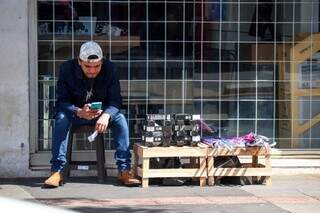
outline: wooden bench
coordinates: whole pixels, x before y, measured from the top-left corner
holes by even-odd
[[[253,176],[252,182],[257,182],[258,177],[265,176],[266,185],[271,185],[271,164],[270,159],[271,155],[270,150],[264,147],[247,147],[245,148],[237,148],[230,150],[226,148],[208,148],[207,166],[208,172],[207,170],[208,176],[208,185],[214,185],[215,177],[224,176]],[[242,164],[242,168],[214,168],[214,158],[220,156],[252,156],[252,163]],[[264,156],[265,160],[265,164],[259,164],[258,161],[259,156]]]
[[[200,186],[206,185],[207,173],[206,161],[207,159],[207,147],[192,147],[188,146],[178,147],[174,146],[166,147],[147,147],[137,143],[133,145],[134,157],[134,166],[133,170],[136,175],[142,179],[142,187],[148,187],[149,183],[149,178],[155,178],[178,177],[186,177],[199,178]],[[185,157],[190,159],[190,168],[150,169],[150,158],[158,158],[169,157]],[[139,166],[139,161],[143,162]]]

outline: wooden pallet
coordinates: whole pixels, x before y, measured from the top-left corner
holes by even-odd
[[[142,187],[148,187],[149,183],[149,178],[154,178],[177,177],[186,177],[199,178],[200,186],[206,185],[207,173],[206,163],[207,153],[207,147],[191,147],[187,146],[179,147],[174,146],[166,147],[147,147],[137,143],[133,145],[134,157],[134,166],[133,170],[135,174],[142,179]],[[183,168],[161,169],[150,169],[150,158],[157,158],[160,157],[186,157],[190,159],[191,168]],[[141,160],[143,164],[139,165],[139,160]]]
[[[253,176],[253,182],[257,182],[257,178],[261,176],[265,176],[266,185],[271,185],[271,164],[270,159],[271,155],[270,150],[264,147],[248,147],[244,149],[237,148],[230,150],[223,148],[208,148],[207,166],[208,172],[207,170],[208,176],[208,185],[214,185],[214,181],[215,177],[224,176]],[[242,168],[214,168],[214,157],[220,156],[252,156],[252,163],[246,164],[242,164]],[[264,156],[265,160],[265,165],[258,163],[258,156]]]

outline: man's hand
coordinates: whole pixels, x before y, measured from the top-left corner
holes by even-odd
[[[102,133],[106,132],[107,127],[108,127],[110,116],[110,115],[106,113],[102,113],[102,114],[96,123],[95,129],[99,132],[97,133]]]
[[[76,111],[76,115],[80,118],[86,119],[87,120],[91,120],[95,118],[96,118],[101,115],[102,111],[103,110],[91,110],[88,105],[89,104],[85,104],[82,108],[80,108]]]

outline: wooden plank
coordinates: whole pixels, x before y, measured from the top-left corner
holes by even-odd
[[[149,170],[149,165],[150,159],[148,158],[143,158],[142,161],[142,187],[145,188],[149,186],[149,180],[147,175]]]
[[[177,177],[199,177],[199,182],[200,186],[206,185],[207,173],[207,166],[206,162],[207,152],[207,147],[172,147],[146,147],[139,144],[134,144],[134,151],[135,157],[142,157],[142,168],[138,166],[138,162],[134,161],[135,167],[136,175],[142,178],[142,188],[148,187],[149,183],[149,178],[154,178]],[[187,157],[191,159],[191,164],[198,168],[159,169],[149,169],[150,159],[152,157]],[[199,158],[199,163],[195,163],[197,158]]]
[[[253,167],[252,163],[241,163],[241,168],[253,168]],[[266,166],[262,164],[257,163],[255,166],[255,168],[265,168]]]
[[[271,176],[266,176],[265,184],[269,186],[272,185],[272,181]]]
[[[205,171],[205,177],[200,177],[200,186],[204,186],[206,185],[207,173],[207,162],[206,157],[200,157],[199,159],[200,171]]]
[[[143,171],[143,177],[151,178],[155,178],[174,177],[202,177],[206,178],[207,176],[206,169],[201,170],[199,169],[184,169],[180,168],[178,169],[150,169],[147,171]]]
[[[199,183],[200,181],[199,185],[202,186],[206,186],[206,177],[200,177],[199,180],[200,178]]]
[[[208,156],[207,159],[207,170],[209,177],[210,175],[211,173],[212,175],[212,170],[214,167],[214,158],[210,156]]]
[[[209,186],[213,186],[215,182],[214,177],[215,176],[208,176],[208,184]]]
[[[202,171],[207,171],[206,157],[200,157],[199,160],[199,165],[200,165],[199,169]]]
[[[265,155],[270,153],[270,150],[265,148],[266,147],[260,147],[259,146],[255,147],[237,148],[230,150],[226,148],[208,148],[208,156],[226,156],[243,155]]]
[[[133,146],[135,151],[136,149],[136,154],[141,157],[143,156],[143,147],[138,144],[134,144]]]
[[[143,157],[194,157],[207,156],[207,151],[205,148],[193,147],[151,147],[153,148],[144,149],[143,152]]]
[[[197,166],[197,159],[195,157],[191,157],[190,160],[190,165],[191,167],[189,168],[196,168]]]
[[[143,158],[142,163],[142,176],[143,178],[148,176],[147,175],[147,174],[149,170],[150,166],[149,167],[150,159],[151,158]]]
[[[266,168],[270,169],[271,171],[271,155],[267,155],[265,158],[265,162]],[[271,185],[272,183],[271,176],[267,176],[265,180],[266,184],[267,185]]]
[[[142,177],[143,175],[143,171],[141,167],[137,167],[136,171],[137,171],[136,175],[139,177]]]
[[[258,163],[258,156],[254,155],[252,157],[252,166],[253,168],[257,167]],[[258,178],[259,177],[255,176],[253,177],[252,178],[252,182],[254,183],[258,183]]]
[[[142,178],[142,188],[146,188],[149,187],[149,179],[147,178]]]
[[[254,155],[252,157],[252,165],[253,167],[257,167],[258,161],[258,156]]]
[[[136,153],[138,152],[138,148],[137,144],[134,143],[133,146],[133,152]]]
[[[266,168],[271,168],[271,155],[266,155],[265,158],[265,164]]]
[[[269,168],[216,168],[214,169],[213,170],[213,176],[270,176],[271,174],[271,169]]]
[[[207,159],[207,170],[208,180],[208,184],[209,186],[213,186],[214,184],[213,170],[214,168],[213,169],[214,165],[214,158],[209,156]]]
[[[133,172],[135,176],[137,173],[138,164],[139,160],[139,156],[138,156],[136,151],[134,148],[134,159]]]

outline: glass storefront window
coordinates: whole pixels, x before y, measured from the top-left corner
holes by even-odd
[[[162,1],[155,1],[57,0],[37,0],[38,54],[38,150],[50,150],[54,120],[55,92],[60,64],[69,59],[77,57],[81,44],[87,40],[96,40],[102,47],[105,57],[116,64],[120,80],[123,99],[123,107],[121,111],[125,114],[128,120],[131,142],[139,141],[141,123],[145,113],[198,113],[210,125],[219,131],[219,136],[237,136],[250,132],[265,135],[278,142],[278,148],[319,148],[319,138],[320,112],[318,105],[320,98],[320,65],[319,0],[292,1],[255,1],[251,0],[189,1],[176,0]],[[84,150],[93,148],[86,143],[85,136],[78,135],[76,149]],[[106,147],[112,149],[111,137],[106,136]]]

